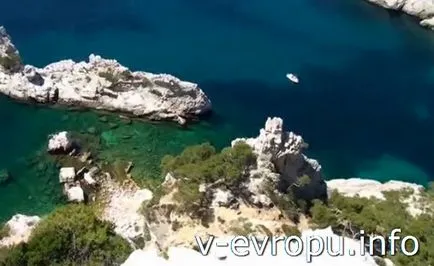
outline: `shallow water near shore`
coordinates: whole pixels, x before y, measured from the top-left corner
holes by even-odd
[[[256,136],[268,116],[281,116],[287,128],[303,136],[310,145],[308,155],[319,160],[328,178],[341,177],[362,177],[380,180],[397,179],[425,184],[434,178],[434,133],[433,103],[434,69],[434,33],[422,29],[410,18],[394,14],[365,3],[361,0],[324,2],[316,0],[268,1],[251,0],[221,1],[174,0],[152,1],[82,1],[68,2],[17,0],[2,4],[9,11],[0,18],[0,23],[6,27],[26,63],[42,66],[53,61],[64,59],[84,60],[90,52],[115,59],[134,70],[170,73],[182,79],[196,81],[212,100],[215,112],[211,118],[184,130],[175,125],[137,122],[127,124],[111,116],[108,122],[101,121],[100,115],[90,112],[73,112],[28,106],[0,97],[0,168],[7,168],[13,176],[12,182],[0,187],[0,221],[16,213],[45,213],[59,203],[60,189],[57,183],[57,167],[50,164],[29,166],[28,160],[45,149],[48,134],[60,130],[88,131],[92,126],[101,140],[101,157],[107,160],[134,161],[134,175],[139,179],[158,175],[159,160],[164,154],[180,152],[186,145],[208,141],[220,148],[228,145],[234,137]],[[284,75],[289,72],[297,73],[301,84],[291,84]]]

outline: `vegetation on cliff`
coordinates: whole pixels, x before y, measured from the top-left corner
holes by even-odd
[[[225,189],[230,189],[238,184],[245,175],[249,166],[255,163],[256,158],[251,149],[247,144],[239,142],[233,147],[228,147],[219,152],[212,146],[208,143],[188,147],[179,156],[173,156],[169,155],[164,157],[161,164],[163,173],[173,173],[179,181],[178,185],[178,189],[174,197],[180,204],[180,212],[193,213],[197,211],[199,207],[207,204],[205,194],[199,190],[200,184],[214,184],[219,181],[219,186]]]
[[[0,250],[0,265],[10,266],[39,265],[117,265],[123,262],[132,251],[132,249],[126,241],[114,233],[113,227],[110,223],[99,220],[91,207],[83,205],[77,205],[73,204],[57,209],[40,222],[33,232],[28,242],[8,249],[4,249]]]
[[[19,65],[21,64],[21,59],[19,55],[15,53],[9,53],[4,56],[0,56],[0,65],[4,67],[5,70],[11,71]]]
[[[387,240],[388,235],[392,230],[397,228],[402,230],[400,234],[401,239],[405,236],[410,235],[416,237],[420,243],[420,248],[418,253],[413,256],[405,256],[400,250],[400,244],[398,240],[396,244],[398,251],[396,256],[388,256],[397,266],[416,265],[434,265],[434,211],[431,204],[434,202],[434,194],[432,189],[422,193],[419,202],[424,202],[428,208],[422,215],[413,216],[407,211],[408,205],[404,202],[414,196],[408,190],[384,192],[385,200],[381,200],[373,198],[351,197],[347,197],[335,192],[333,192],[327,205],[317,200],[311,210],[312,220],[317,226],[322,227],[332,226],[333,229],[341,234],[358,238],[357,234],[362,228],[365,232],[365,237],[372,234],[384,236]],[[412,251],[414,246],[408,246],[407,250]],[[409,240],[408,244],[413,243]]]

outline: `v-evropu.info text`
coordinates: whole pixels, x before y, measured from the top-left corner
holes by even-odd
[[[388,237],[377,236],[365,237],[361,237],[358,246],[345,246],[347,238],[336,236],[317,236],[313,235],[303,236],[267,236],[263,237],[247,236],[236,236],[229,239],[222,240],[212,236],[206,238],[206,240],[196,235],[195,240],[200,253],[205,256],[209,255],[213,248],[225,249],[232,254],[239,257],[243,257],[251,255],[263,256],[266,255],[276,256],[284,254],[291,256],[305,256],[307,262],[311,262],[314,257],[318,257],[326,253],[331,257],[342,256],[371,255],[378,254],[378,248],[379,248],[381,255],[389,254],[393,256],[398,252],[396,250],[407,256],[412,256],[417,254],[420,246],[418,239],[413,236],[402,236],[398,235],[402,230],[394,228]],[[359,235],[364,236],[364,231],[362,230]],[[374,253],[374,245],[377,249]]]

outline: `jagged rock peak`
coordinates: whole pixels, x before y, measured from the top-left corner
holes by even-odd
[[[277,157],[281,156],[285,154],[300,154],[304,148],[308,147],[307,146],[302,137],[291,132],[285,132],[283,129],[284,126],[282,118],[275,117],[273,118],[267,118],[264,128],[260,129],[260,133],[258,137],[254,138],[247,139],[246,141],[254,150],[257,154],[262,155],[265,153],[270,153],[273,157]]]
[[[91,54],[87,62],[75,62],[71,60],[63,60],[50,64],[43,68],[39,68],[29,65],[23,66],[18,53],[5,29],[2,27],[0,31],[0,92],[12,98],[27,102],[44,104],[70,106],[95,109],[121,113],[134,117],[142,117],[154,120],[172,120],[182,124],[198,116],[211,110],[211,102],[204,92],[199,88],[198,84],[181,80],[169,74],[156,74],[140,71],[132,71],[115,60],[111,59],[105,59],[100,56]]]
[[[252,194],[253,201],[259,203],[265,200],[266,196],[263,191],[264,184],[267,180],[271,180],[278,184],[279,190],[284,192],[290,187],[297,187],[299,197],[307,199],[320,198],[327,198],[327,187],[323,177],[321,166],[316,160],[309,158],[303,154],[303,150],[309,146],[304,141],[302,137],[292,132],[284,131],[284,124],[281,118],[275,117],[267,119],[264,128],[260,129],[259,137],[253,138],[240,138],[231,142],[233,147],[237,142],[242,141],[251,146],[254,152],[257,156],[257,168],[251,170],[250,177],[247,187]],[[301,178],[307,176],[309,179],[309,183],[303,185],[303,188],[298,188]]]

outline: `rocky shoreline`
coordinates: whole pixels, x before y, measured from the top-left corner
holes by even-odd
[[[156,74],[139,71],[132,71],[120,64],[115,60],[105,59],[97,55],[90,54],[88,62],[75,62],[71,60],[64,60],[50,64],[41,69],[30,65],[24,65],[16,48],[11,40],[4,27],[0,26],[0,93],[21,101],[34,104],[55,105],[77,108],[83,108],[120,113],[131,117],[144,118],[152,120],[170,120],[183,124],[211,111],[211,102],[204,92],[194,83],[181,80],[169,74]]]
[[[429,29],[434,30],[434,2],[430,0],[365,0],[374,4],[390,10],[400,11],[412,16],[416,17],[420,19],[420,25]]]
[[[213,257],[206,258],[194,251],[197,246],[194,240],[197,235],[204,237],[209,236],[225,237],[257,233],[267,235],[282,235],[289,234],[338,236],[330,228],[313,230],[312,220],[304,214],[285,213],[295,207],[284,200],[287,193],[293,193],[298,200],[307,201],[314,199],[327,201],[334,192],[351,197],[357,196],[385,200],[382,192],[407,190],[410,194],[406,201],[408,213],[416,217],[425,211],[421,200],[422,186],[398,181],[390,181],[383,184],[377,181],[357,178],[325,180],[322,171],[321,165],[315,160],[307,157],[304,153],[307,146],[302,137],[292,132],[285,131],[282,118],[268,118],[257,137],[235,139],[229,148],[221,152],[236,162],[240,160],[235,154],[239,153],[249,159],[247,168],[240,173],[239,181],[234,183],[229,180],[220,179],[208,181],[204,180],[192,187],[187,178],[174,171],[168,171],[158,190],[138,187],[131,178],[130,170],[133,163],[128,164],[125,169],[110,170],[110,166],[94,160],[91,154],[68,132],[58,132],[49,136],[46,151],[60,160],[59,182],[64,188],[64,193],[70,203],[99,204],[102,208],[99,219],[111,222],[116,233],[124,238],[136,250],[123,265],[127,266],[138,265],[154,260],[156,265],[174,265],[176,260],[185,258],[219,265],[223,263],[235,263],[240,258],[230,257],[218,250],[212,250]],[[6,223],[9,230],[0,242],[0,247],[13,245],[27,241],[34,227],[40,222],[41,218],[24,216],[19,214]],[[350,258],[346,257],[331,258],[327,256],[321,257],[321,262],[330,260],[337,263],[339,260],[365,266],[376,265],[373,256],[361,255]],[[187,188],[188,204],[192,204],[188,210],[182,206],[184,200],[178,194]],[[287,264],[287,255],[274,258],[263,258],[268,261],[274,259],[277,265]],[[358,245],[358,240],[347,237],[345,241],[349,241],[354,245]],[[388,259],[382,258],[389,265],[393,265]],[[163,259],[159,256],[170,256],[169,260]]]

